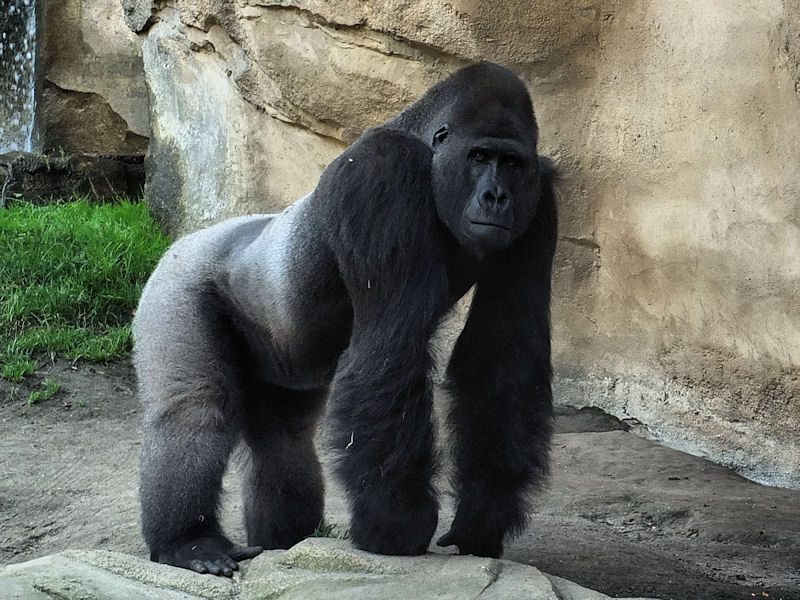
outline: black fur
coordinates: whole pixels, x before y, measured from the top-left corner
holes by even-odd
[[[135,322],[136,362],[145,412],[140,491],[143,532],[153,560],[228,576],[240,561],[266,548],[287,548],[311,533],[322,518],[323,481],[312,438],[326,399],[329,437],[338,457],[336,468],[352,504],[351,538],[357,547],[383,554],[419,554],[426,550],[437,523],[438,504],[431,483],[435,470],[429,341],[442,316],[473,284],[477,286],[468,321],[458,340],[447,371],[459,503],[452,529],[438,543],[456,544],[461,552],[498,557],[505,537],[523,529],[529,493],[546,473],[551,417],[549,318],[550,279],[556,223],[552,167],[536,155],[537,129],[527,90],[510,71],[488,63],[465,68],[436,86],[392,121],[365,134],[325,170],[313,194],[281,214],[236,218],[178,240],[167,253],[145,289]],[[249,548],[236,547],[224,537],[216,516],[221,479],[233,447],[242,439],[248,454],[244,499]]]

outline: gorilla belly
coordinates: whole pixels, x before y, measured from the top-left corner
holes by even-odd
[[[252,365],[254,375],[260,377],[273,384],[293,389],[312,389],[328,386],[333,376],[340,356],[346,347],[349,337],[349,327],[331,326],[331,323],[348,323],[349,317],[345,314],[330,318],[326,323],[316,319],[311,322],[292,321],[292,325],[283,324],[280,328],[268,328],[241,317],[236,320],[233,328],[234,344],[237,354],[243,355],[248,364]]]

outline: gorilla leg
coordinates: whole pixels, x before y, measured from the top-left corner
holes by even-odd
[[[227,359],[231,345],[224,335],[214,335],[227,330],[221,325],[218,307],[208,297],[196,298],[187,291],[185,295],[190,301],[165,303],[160,295],[152,295],[140,306],[135,327],[137,342],[135,357],[141,399],[145,408],[143,445],[140,462],[140,493],[142,530],[152,560],[202,572],[229,575],[237,568],[236,561],[255,556],[261,549],[236,547],[223,534],[217,516],[222,477],[241,431],[241,409],[240,396]]]
[[[141,476],[140,492],[143,534],[150,551],[151,560],[204,572],[228,575],[238,567],[235,561],[252,557],[261,550],[256,548],[237,548],[223,534],[217,518],[217,509],[222,478],[233,446],[237,438],[236,421],[205,391],[194,401],[187,401],[150,412],[145,421],[143,447],[140,466]]]
[[[323,517],[323,476],[314,445],[317,418],[324,403],[325,391],[296,391],[261,383],[259,397],[245,408],[244,438],[247,445],[248,456],[244,490],[245,522],[249,544],[270,548],[289,548],[314,532]]]

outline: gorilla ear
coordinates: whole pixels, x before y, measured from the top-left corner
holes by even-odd
[[[445,140],[448,134],[449,130],[449,125],[445,124],[437,130],[433,135],[432,146],[435,149]]]

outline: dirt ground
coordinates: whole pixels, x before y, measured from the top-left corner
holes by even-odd
[[[647,596],[661,598],[719,600],[762,598],[800,600],[800,492],[760,486],[710,462],[657,445],[621,430],[619,424],[604,416],[585,412],[560,415],[553,445],[552,476],[547,490],[541,494],[528,532],[508,545],[505,557],[528,564],[613,596]],[[39,372],[32,382],[15,385],[0,381],[0,564],[19,562],[71,548],[103,548],[146,556],[139,534],[136,482],[140,415],[130,363],[72,367],[68,362],[57,362]],[[27,404],[28,395],[48,374],[62,382],[63,390],[55,397],[38,405]],[[235,473],[226,480],[225,519],[235,536],[240,535]],[[327,520],[347,526],[344,500],[333,490],[328,499]],[[440,529],[445,531],[452,513],[445,499]]]

